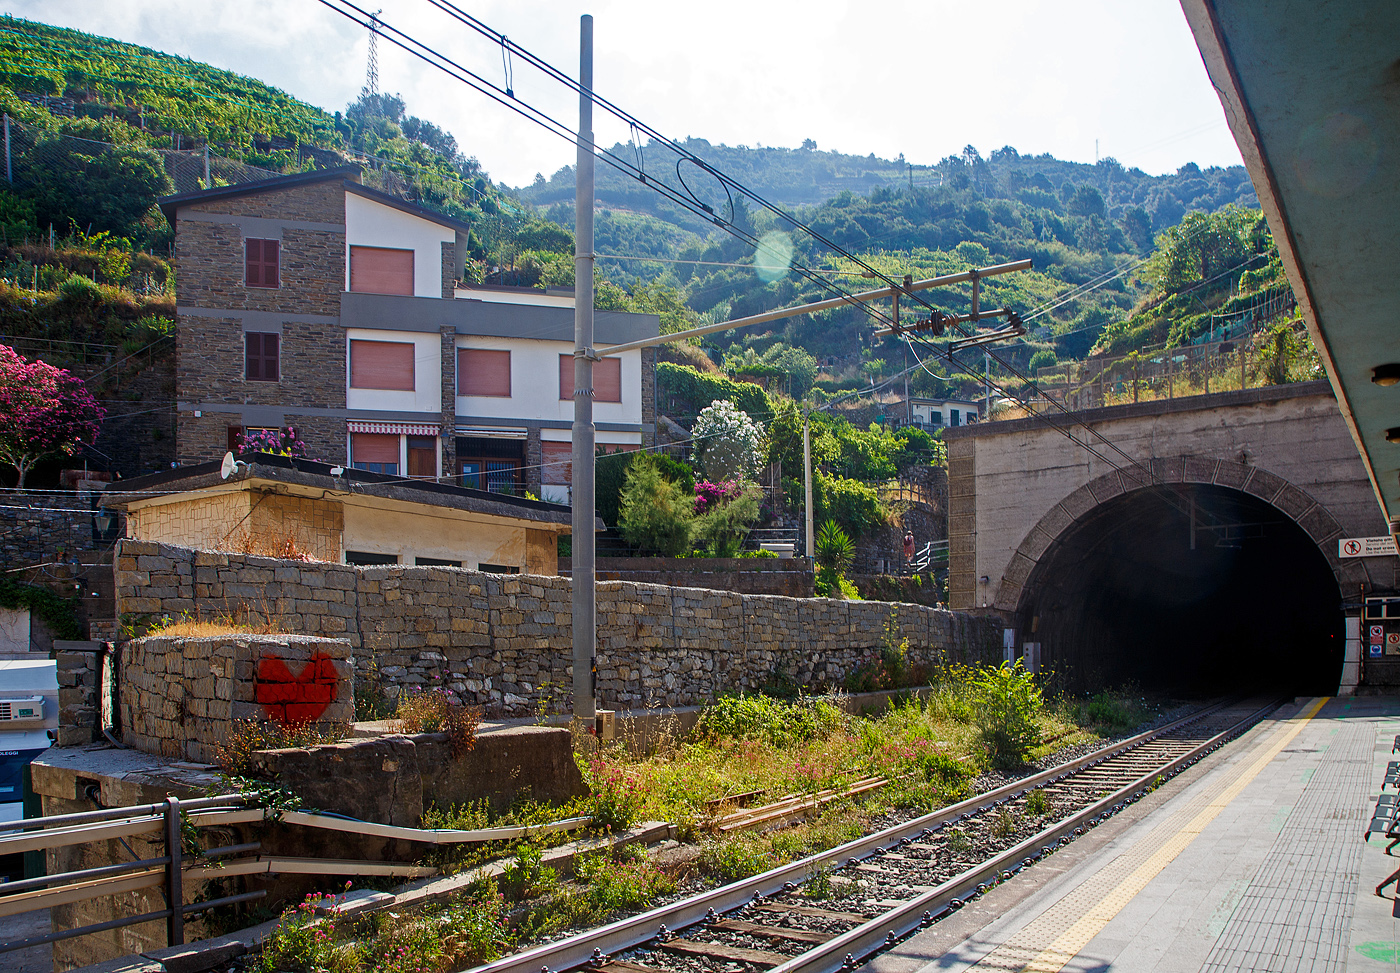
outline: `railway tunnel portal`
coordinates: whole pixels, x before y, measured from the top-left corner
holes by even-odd
[[[1032,417],[949,430],[950,608],[996,611],[1006,619],[1019,653],[1028,642],[1038,646],[1040,660],[1075,690],[1129,683],[1184,694],[1212,695],[1237,689],[1329,693],[1400,682],[1400,656],[1346,666],[1346,614],[1358,614],[1365,596],[1396,591],[1396,558],[1342,558],[1339,540],[1386,534],[1366,473],[1327,383],[1314,382],[1104,408],[1045,418]]]

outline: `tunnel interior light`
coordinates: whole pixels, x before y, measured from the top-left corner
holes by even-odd
[[[1389,387],[1400,383],[1400,363],[1388,363],[1373,367],[1371,380],[1374,384],[1384,387]]]

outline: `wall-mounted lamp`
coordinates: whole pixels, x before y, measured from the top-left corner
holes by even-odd
[[[1372,382],[1378,386],[1389,387],[1400,383],[1400,363],[1388,363],[1372,367]]]
[[[105,535],[113,525],[114,519],[111,513],[104,509],[95,516],[95,526],[100,533]]]
[[[984,585],[989,584],[990,579],[989,576],[981,576],[979,579],[979,583]]]
[[[1400,427],[1390,427],[1385,432],[1385,438],[1388,443],[1400,443]]]

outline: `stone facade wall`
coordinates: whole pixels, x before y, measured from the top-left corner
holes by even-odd
[[[131,510],[127,515],[130,534],[161,543],[171,543],[181,540],[196,540],[202,548],[219,549],[249,514],[251,499],[247,491],[227,494],[198,497],[184,502],[153,505]]]
[[[353,674],[350,643],[345,640],[292,635],[273,636],[229,635],[197,638],[153,636],[134,640],[124,645],[120,667],[120,724],[125,744],[145,752],[203,762],[213,762],[217,745],[228,740],[233,720],[272,720],[285,725],[304,722],[348,722],[354,719]]]
[[[177,423],[178,460],[185,464],[217,458],[228,446],[228,426],[297,426],[312,455],[333,462],[345,462],[345,422],[302,422],[298,409],[345,409],[345,359],[343,343],[336,338],[345,271],[344,190],[339,179],[253,195],[195,204],[190,211],[229,218],[227,224],[191,216],[177,222],[176,258],[179,281],[177,399],[199,405],[201,416],[182,410]],[[280,381],[244,381],[244,311],[272,315],[267,324],[249,321],[247,331],[280,330]],[[247,287],[244,282],[244,236],[281,239],[279,288]],[[284,225],[245,231],[237,221],[244,218],[281,221]],[[230,312],[226,315],[211,315],[203,308]],[[262,407],[262,414],[247,412],[248,407]],[[294,224],[320,223],[321,229]],[[296,319],[308,315],[321,320]]]
[[[100,644],[95,642],[76,642],[56,640],[54,655],[57,665],[59,720],[56,744],[61,747],[82,746],[93,742],[98,736],[98,716],[101,705],[99,686],[103,656]]]
[[[10,568],[59,560],[71,560],[81,552],[104,550],[120,532],[125,520],[121,516],[103,538],[94,525],[91,500],[87,497],[64,491],[38,491],[21,493],[6,493],[0,503],[0,562]]]
[[[116,568],[118,610],[127,621],[189,612],[208,618],[224,613],[265,615],[291,631],[317,637],[345,637],[354,649],[357,674],[393,697],[409,687],[442,687],[493,713],[526,713],[566,698],[571,677],[571,580],[557,577],[496,575],[439,567],[357,567],[327,563],[282,561],[246,555],[199,552],[126,539],[119,545]],[[698,705],[727,690],[755,690],[780,678],[814,690],[841,686],[847,676],[877,653],[889,622],[911,643],[911,662],[1000,660],[1000,620],[967,617],[923,606],[779,597],[613,581],[598,583],[598,693],[603,707]]]

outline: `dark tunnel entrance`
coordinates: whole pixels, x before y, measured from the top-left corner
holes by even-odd
[[[1315,543],[1294,521],[1265,501],[1235,490],[1209,485],[1136,490],[1103,503],[1068,527],[1041,557],[1024,587],[1016,622],[1023,641],[1040,641],[1042,664],[1060,675],[1070,689],[1088,691],[1135,682],[1143,688],[1185,695],[1216,695],[1234,691],[1280,691],[1296,694],[1332,694],[1337,690],[1343,657],[1344,637],[1340,592],[1334,575]]]

